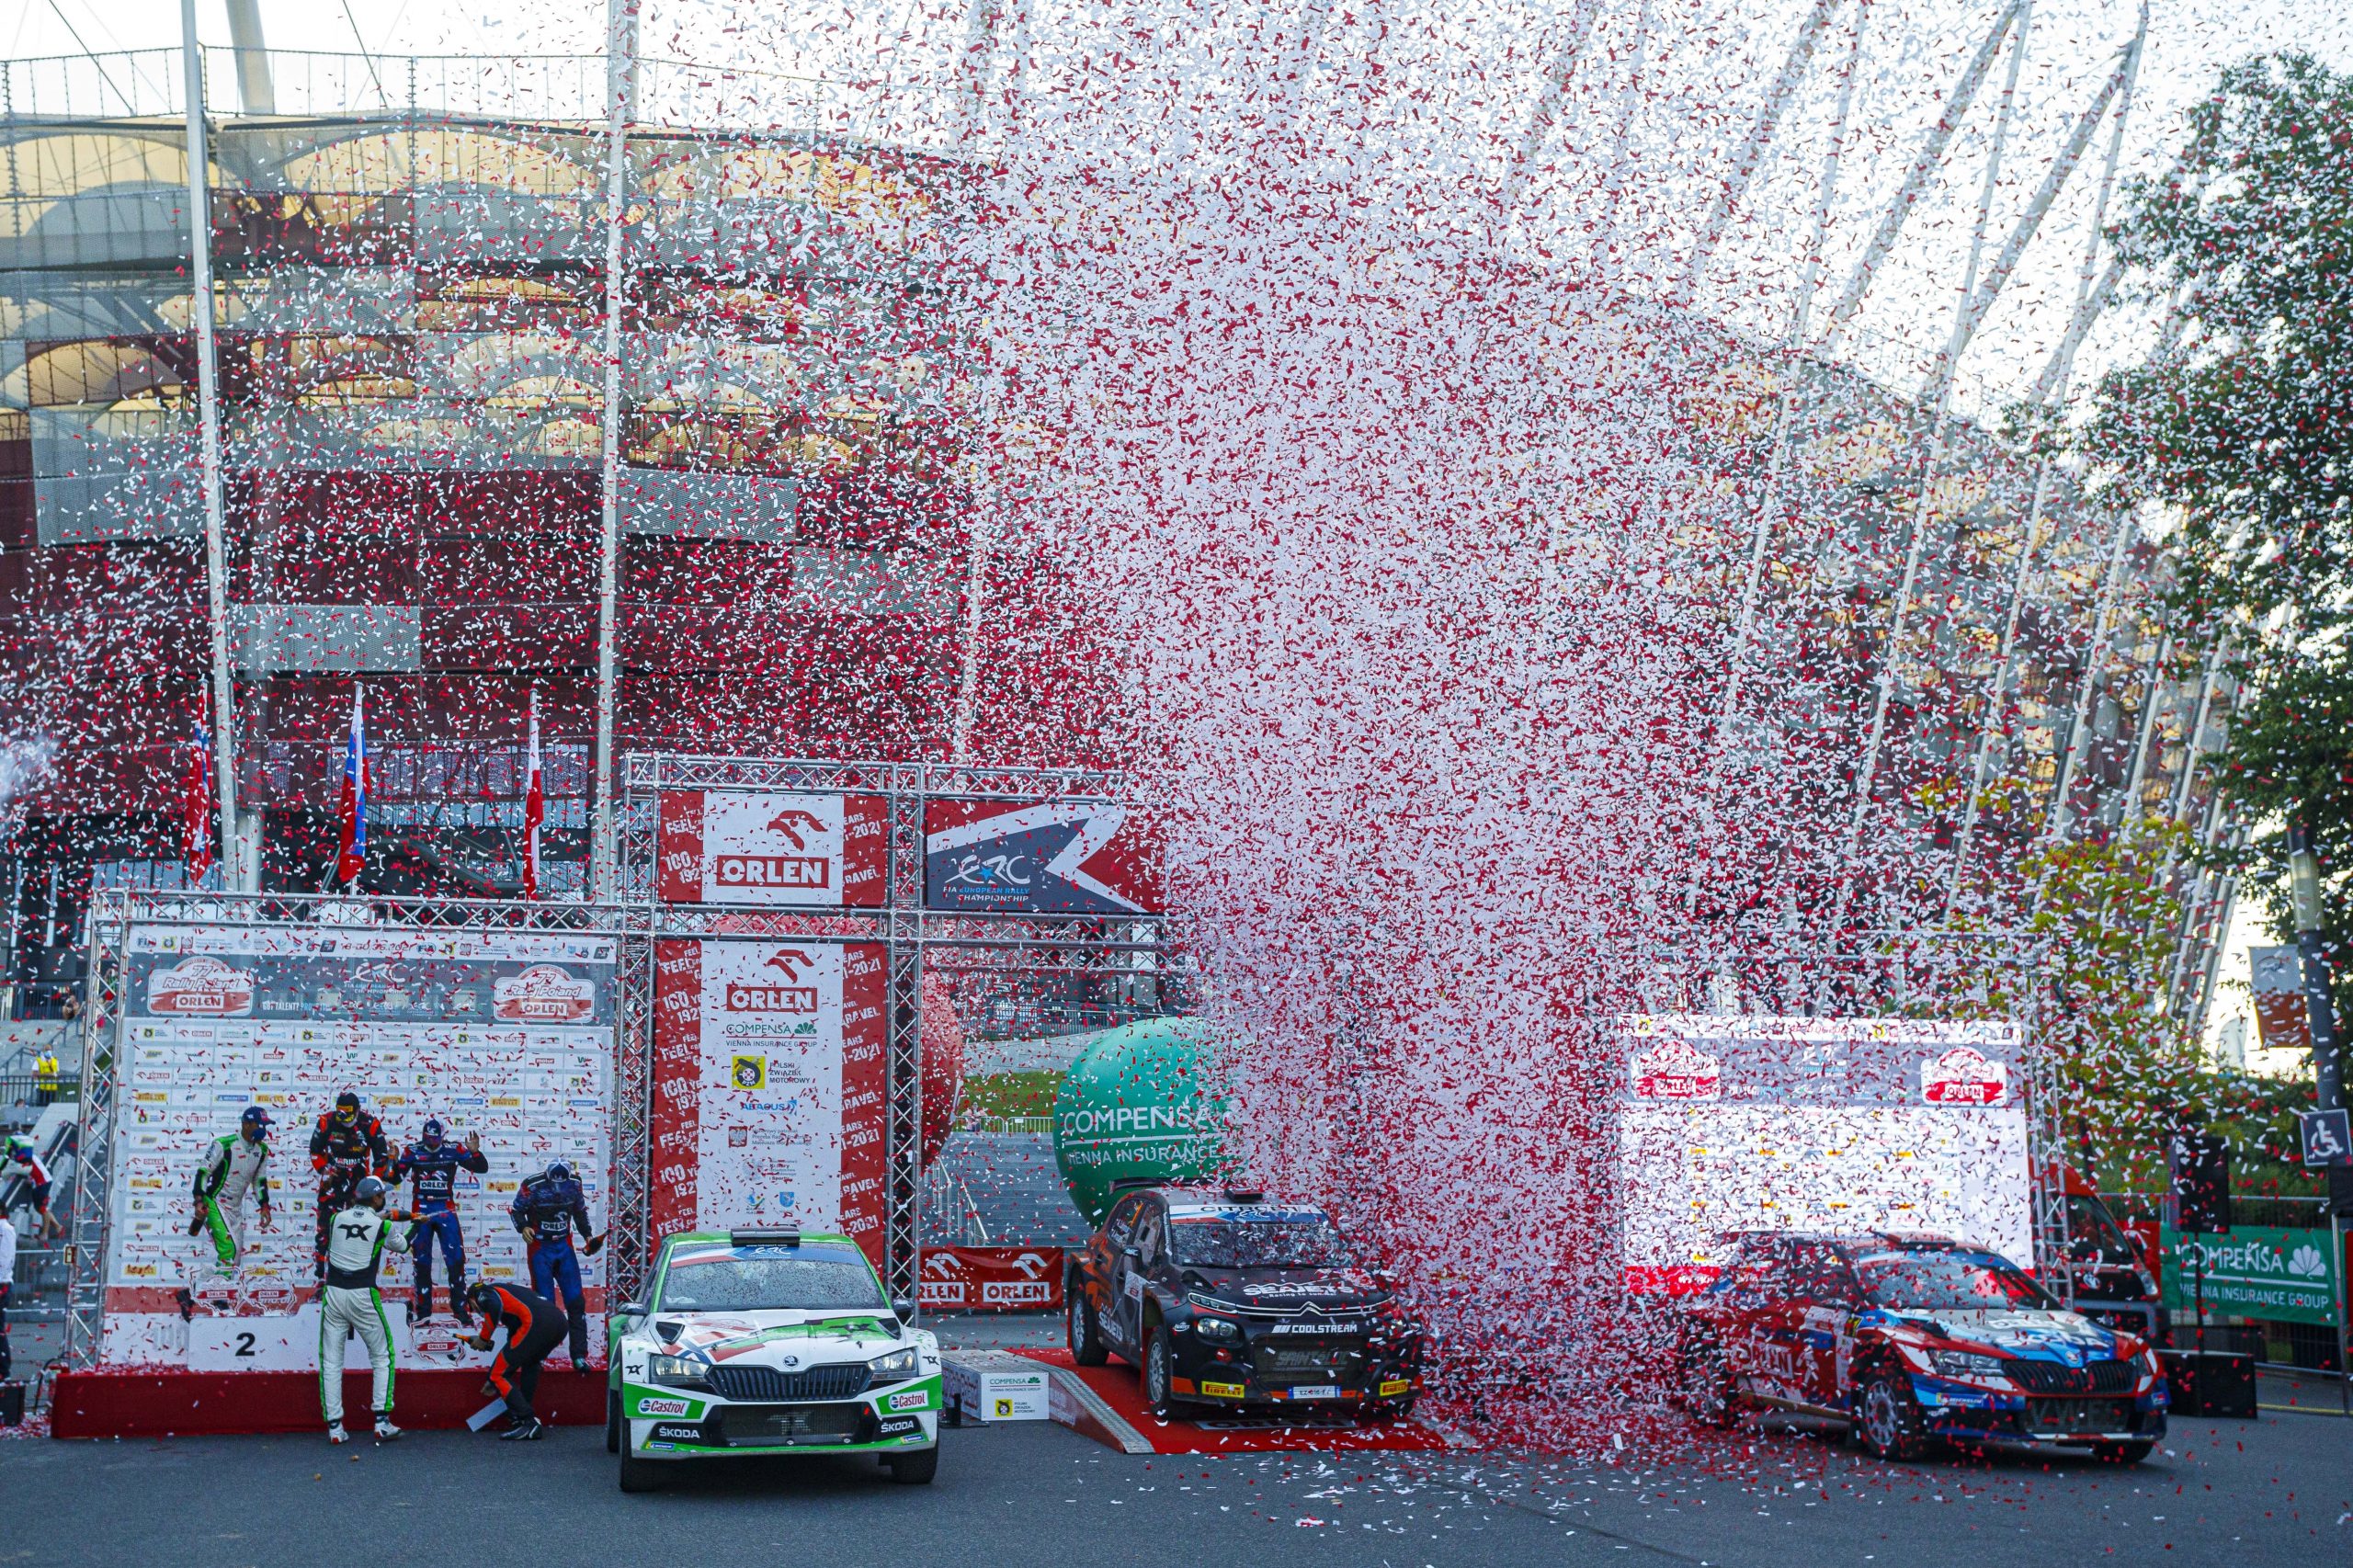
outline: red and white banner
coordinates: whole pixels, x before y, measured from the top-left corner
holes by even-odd
[[[656,942],[651,1232],[654,1240],[685,1231],[790,1222],[809,1231],[845,1231],[879,1261],[882,1249],[886,1104],[886,957],[881,943],[675,939]]]
[[[1021,1247],[927,1246],[924,1249],[918,1286],[920,1306],[929,1309],[1025,1311],[1057,1311],[1064,1306],[1063,1278],[1064,1252],[1060,1247]]]
[[[879,795],[678,790],[662,792],[658,804],[657,895],[663,902],[816,908],[879,907],[884,903],[888,841],[887,804]]]

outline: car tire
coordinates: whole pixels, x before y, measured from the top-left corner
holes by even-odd
[[[625,1423],[620,1436],[619,1487],[625,1494],[642,1494],[658,1490],[663,1483],[662,1466],[635,1458],[632,1436]]]
[[[1109,1351],[1100,1335],[1098,1319],[1084,1290],[1074,1278],[1067,1290],[1066,1332],[1069,1350],[1075,1364],[1084,1367],[1097,1367],[1107,1364]]]
[[[2143,1462],[2154,1449],[2153,1439],[2129,1442],[2097,1445],[2093,1450],[2093,1457],[2098,1463],[2130,1467]]]
[[[608,1454],[619,1454],[621,1445],[621,1397],[618,1390],[608,1390],[608,1417],[606,1426],[606,1444]]]
[[[1881,1460],[1898,1461],[1915,1458],[1927,1444],[1926,1422],[1905,1376],[1881,1369],[1869,1376],[1859,1398],[1854,1431],[1862,1447]]]
[[[1147,1333],[1139,1380],[1146,1404],[1156,1415],[1165,1418],[1178,1414],[1180,1403],[1173,1393],[1173,1340],[1165,1325],[1155,1324]]]
[[[1730,1427],[1735,1419],[1733,1381],[1720,1351],[1714,1345],[1699,1344],[1686,1346],[1678,1355],[1678,1392],[1687,1413],[1699,1426],[1719,1430]]]
[[[887,1456],[884,1461],[894,1483],[901,1484],[930,1484],[934,1480],[938,1470],[938,1448],[935,1446],[926,1449]]]

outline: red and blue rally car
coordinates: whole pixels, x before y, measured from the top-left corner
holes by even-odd
[[[2106,1462],[2138,1463],[2165,1434],[2166,1386],[2154,1351],[2139,1338],[2066,1310],[2002,1256],[1937,1236],[1881,1233],[1859,1234],[1749,1234],[1714,1284],[1686,1301],[1677,1353],[1680,1402],[1703,1423],[1727,1426],[1740,1407],[1765,1409],[1845,1425],[1864,1446],[1883,1458],[1910,1458],[1938,1438],[1971,1446],[2085,1449]]]

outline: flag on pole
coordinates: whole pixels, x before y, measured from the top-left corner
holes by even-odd
[[[184,793],[184,863],[188,886],[199,887],[214,859],[214,823],[213,785],[214,759],[209,732],[199,705],[195,724],[191,754]]]
[[[527,899],[538,899],[540,882],[540,834],[545,812],[540,750],[539,692],[535,685],[530,695],[527,788],[524,809],[526,842],[523,862],[523,881]]]
[[[340,799],[341,829],[340,850],[333,880],[338,883],[350,883],[359,875],[366,851],[367,758],[362,691],[355,683],[354,699]]]

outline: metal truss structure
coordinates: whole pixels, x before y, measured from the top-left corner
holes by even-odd
[[[915,762],[849,761],[633,753],[627,756],[620,803],[617,885],[642,919],[648,949],[628,984],[651,1029],[653,939],[786,936],[838,940],[881,940],[887,949],[889,1026],[886,1062],[885,1279],[893,1297],[918,1298],[922,1207],[922,985],[926,967],[970,984],[1023,974],[1161,976],[1170,970],[1169,920],[1154,915],[935,913],[924,907],[923,803],[931,799],[1118,801],[1124,784],[1118,773]],[[888,808],[887,899],[880,910],[795,910],[658,903],[654,896],[659,795],[674,790],[865,793],[882,797]],[[649,1243],[642,1233],[631,1241],[641,1257]],[[630,1213],[642,1225],[642,1203]]]
[[[95,894],[85,934],[89,960],[85,1000],[81,1119],[74,1152],[74,1187],[67,1248],[66,1364],[78,1369],[96,1364],[105,1316],[107,1235],[120,1106],[125,1014],[119,983],[133,927],[230,925],[249,927],[363,927],[374,930],[534,932],[612,936],[620,939],[619,974],[631,972],[631,947],[645,948],[642,911],[585,903],[112,889]],[[611,1214],[618,1220],[631,1202],[642,1210],[648,1133],[644,1030],[651,1015],[617,1006],[613,1056],[616,1090],[610,1143],[614,1162]],[[643,1259],[618,1255],[609,1261],[616,1281]]]

